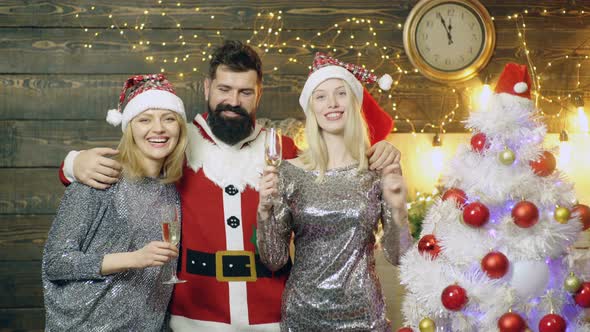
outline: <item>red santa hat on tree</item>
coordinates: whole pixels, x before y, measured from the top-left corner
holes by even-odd
[[[173,87],[163,74],[150,74],[146,75],[136,75],[129,78],[125,83],[121,92],[118,104],[118,108],[109,110],[107,116],[106,121],[113,126],[117,126],[121,123],[122,131],[125,131],[127,125],[134,117],[143,112],[150,109],[156,109],[169,110],[178,113],[186,121],[185,109],[182,101],[176,94]]]
[[[513,96],[530,100],[531,98],[531,87],[532,89],[531,79],[528,72],[527,66],[514,63],[507,63],[499,78],[495,88],[496,94],[508,94]]]
[[[334,78],[338,78],[343,80],[348,83],[356,97],[362,105],[362,111],[368,127],[371,143],[372,144],[386,138],[393,128],[393,120],[388,113],[383,110],[371,95],[363,86],[361,82],[368,83],[373,83],[377,82],[382,90],[390,90],[393,80],[391,76],[386,74],[377,80],[377,76],[366,69],[356,65],[343,62],[318,51],[314,59],[310,74],[304,86],[299,99],[299,103],[307,116],[308,105],[311,96],[316,87],[326,80]]]

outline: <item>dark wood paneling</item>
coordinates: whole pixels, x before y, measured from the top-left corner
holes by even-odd
[[[173,30],[143,30],[143,37],[127,36],[123,37],[115,32],[103,34],[101,38],[92,41],[91,35],[98,30],[84,31],[80,29],[41,29],[1,28],[0,32],[4,38],[0,42],[0,55],[7,60],[0,63],[0,73],[47,73],[70,74],[103,73],[114,74],[158,71],[163,67],[166,71],[192,73],[195,67],[199,73],[206,72],[208,64],[208,59],[203,60],[202,52],[210,53],[213,48],[221,42],[222,38],[248,40],[253,36],[251,32],[243,31],[224,30],[223,36],[218,36],[215,30],[200,31],[198,39],[188,38],[194,33],[185,29],[187,45],[171,42],[178,38],[178,32]],[[280,74],[306,74],[313,55],[317,50],[328,51],[324,49],[311,49],[312,43],[318,47],[329,44],[338,50],[334,54],[345,61],[367,65],[371,68],[377,68],[384,62],[379,49],[365,47],[366,41],[388,47],[387,53],[394,55],[403,51],[401,31],[379,33],[375,38],[366,30],[355,32],[355,41],[349,38],[350,34],[340,37],[333,41],[328,41],[332,36],[318,38],[315,31],[284,31],[280,40],[287,43],[280,55],[275,47],[266,57],[264,41],[259,49],[267,71],[272,71],[276,66]],[[134,50],[130,41],[150,41],[150,45],[138,45]],[[349,45],[363,48],[359,58],[357,50],[350,50]],[[144,60],[146,56],[153,56],[154,62]],[[288,58],[296,58],[299,63],[290,63]],[[253,38],[252,45],[257,48],[259,43]],[[92,43],[92,48],[84,48],[88,43]],[[187,61],[181,61],[188,53],[189,57]],[[297,36],[306,41],[296,42]],[[174,64],[174,57],[178,57],[178,63]]]
[[[0,261],[16,261],[41,260],[43,249],[54,215],[0,215]]]
[[[232,0],[198,1],[181,1],[181,6],[176,6],[177,1],[164,1],[163,5],[159,5],[154,1],[137,0],[121,2],[116,0],[97,1],[34,1],[25,3],[17,0],[8,0],[0,3],[0,21],[3,26],[61,27],[98,26],[108,26],[115,23],[132,25],[136,22],[143,22],[157,28],[170,28],[179,23],[185,28],[199,29],[205,27],[213,27],[217,29],[247,29],[252,27],[255,22],[263,20],[265,16],[259,17],[258,13],[282,12],[284,28],[297,29],[322,29],[352,17],[369,18],[374,21],[383,20],[389,22],[402,23],[417,0],[362,1],[350,0],[346,1],[288,0],[267,1],[247,0],[236,2]],[[560,25],[583,24],[590,24],[587,20],[577,19],[579,9],[589,9],[590,5],[583,1],[576,1],[577,6],[571,6],[571,0],[514,1],[481,0],[493,16],[501,20],[510,15],[528,10],[527,19],[551,20]],[[567,14],[562,14],[560,9],[566,9]],[[146,9],[150,11],[148,15],[143,14]],[[161,15],[162,11],[167,12],[166,16]],[[542,13],[546,9],[550,13]]]
[[[115,128],[103,121],[93,120],[90,121],[1,121],[0,126],[9,138],[8,142],[3,140],[0,144],[0,151],[4,151],[0,161],[0,166],[8,167],[13,166],[22,167],[59,166],[68,150],[102,146],[116,147],[121,135],[120,127]]]
[[[108,109],[116,108],[123,83],[130,75],[42,75],[0,75],[0,120],[84,120],[88,119],[99,120],[104,120]],[[188,117],[192,117],[204,102],[201,80],[179,80],[171,77],[177,93],[184,102]]]
[[[0,308],[38,308],[43,306],[43,292],[41,282],[41,261],[0,261],[0,292],[2,295],[0,298]]]
[[[87,33],[79,29],[41,29],[1,28],[0,32],[4,38],[0,41],[0,55],[5,61],[0,62],[0,73],[41,73],[74,74],[100,73],[117,74],[154,72],[164,68],[169,72],[182,72],[193,77],[193,68],[197,69],[197,73],[207,72],[208,59],[203,60],[202,50],[208,53],[221,39],[214,30],[202,31],[197,39],[187,38],[184,46],[170,42],[178,38],[178,32],[171,30],[144,30],[142,40],[148,40],[152,43],[132,49],[132,42],[138,41],[141,37],[129,36],[123,37],[114,32],[105,34],[100,38],[93,41],[90,36],[94,30]],[[394,57],[399,53],[403,56],[395,63],[408,70],[413,69],[403,54],[402,32],[397,30],[380,32],[376,37],[370,36],[367,30],[355,32],[355,39],[351,40],[348,33],[336,38],[326,36],[318,38],[315,31],[284,31],[280,40],[287,43],[280,55],[276,49],[270,49],[268,55],[264,51],[264,44],[259,48],[267,73],[277,67],[277,74],[299,75],[306,74],[315,51],[331,52],[341,60],[365,65],[369,68],[394,73],[397,68],[394,64],[381,58],[382,50],[372,46],[376,41],[380,47],[387,47],[385,53]],[[527,32],[527,45],[537,60],[553,60],[570,53],[584,41],[579,36],[590,34],[590,28],[554,29],[548,34],[541,33],[546,27]],[[510,53],[513,62],[523,55],[517,52],[521,46],[515,27],[497,30],[497,52]],[[222,38],[246,40],[252,37],[251,32],[224,30]],[[145,61],[146,56],[154,56],[154,61]],[[300,37],[306,42],[295,42],[296,37]],[[288,62],[290,58],[297,58],[297,63]],[[93,48],[84,48],[87,43],[92,43]],[[191,36],[193,32],[186,30],[184,35]],[[186,54],[190,55],[187,61],[181,61]],[[252,46],[258,47],[259,43],[253,40]],[[323,48],[328,44],[332,45],[329,49]],[[178,63],[174,63],[174,57],[178,57]],[[369,40],[371,46],[364,45]],[[166,46],[162,46],[161,42],[167,42]],[[357,55],[361,47],[361,57]],[[352,44],[355,50],[348,48]],[[317,48],[311,49],[313,43]]]
[[[346,17],[369,17],[375,20],[385,19],[402,21],[409,9],[410,1],[365,1],[361,2],[353,0],[344,1],[288,0],[268,1],[244,0],[237,2],[233,0],[197,1],[181,1],[182,6],[176,6],[177,1],[166,1],[160,6],[154,1],[135,0],[122,2],[117,0],[95,1],[50,1],[25,3],[13,0],[3,1],[0,7],[0,20],[3,26],[70,27],[78,27],[81,21],[88,26],[107,26],[113,22],[125,23],[146,22],[155,27],[172,27],[179,23],[186,28],[214,27],[218,29],[248,29],[255,21],[265,19],[256,15],[260,12],[278,14],[281,9],[285,26],[300,29],[316,29],[331,25],[333,20],[342,20]],[[145,15],[144,10],[149,10],[151,14]],[[162,10],[166,12],[166,16],[161,15]],[[113,19],[108,18],[109,13],[113,15]],[[216,19],[210,19],[213,14]]]
[[[0,309],[0,332],[40,332],[44,330],[45,313],[43,308],[18,308],[16,309]]]
[[[41,168],[37,169],[23,168],[0,168],[0,214],[53,214],[56,210],[63,194],[64,188],[58,178],[58,172],[57,168]],[[42,154],[42,149],[32,152],[36,154]]]

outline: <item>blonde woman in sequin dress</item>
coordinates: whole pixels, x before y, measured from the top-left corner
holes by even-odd
[[[385,304],[375,269],[374,251],[376,239],[375,235],[380,221],[383,228],[381,243],[386,258],[393,264],[397,264],[400,256],[411,244],[406,207],[406,189],[398,164],[393,164],[379,173],[368,170],[365,153],[369,146],[366,124],[360,111],[364,90],[355,76],[338,66],[330,65],[319,68],[311,74],[305,85],[300,102],[306,114],[306,138],[309,146],[298,158],[284,162],[277,168],[267,165],[260,183],[260,202],[258,208],[258,226],[257,241],[261,259],[271,270],[276,270],[288,262],[290,238],[294,233],[295,261],[283,294],[281,331],[391,331],[391,326],[385,315]]]
[[[183,104],[162,74],[135,76],[126,81],[119,104],[119,110],[111,110],[107,122],[122,125],[123,135],[119,145],[119,161],[123,166],[122,179],[107,190],[98,190],[79,183],[72,183],[66,190],[48,236],[43,256],[42,275],[46,313],[46,331],[165,331],[167,310],[173,285],[162,283],[170,278],[172,270],[176,268],[177,247],[162,240],[161,224],[166,213],[169,217],[179,216],[180,203],[174,182],[181,177],[186,139],[186,118]]]

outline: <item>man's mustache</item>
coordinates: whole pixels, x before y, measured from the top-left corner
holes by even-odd
[[[230,111],[244,117],[249,117],[249,113],[243,108],[240,106],[234,106],[227,104],[218,104],[215,110],[216,113],[219,114],[224,111]]]

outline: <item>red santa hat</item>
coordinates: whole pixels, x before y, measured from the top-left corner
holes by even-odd
[[[367,69],[353,64],[343,62],[318,51],[315,56],[309,76],[300,95],[299,102],[304,112],[307,112],[310,98],[315,88],[327,79],[338,78],[343,80],[348,83],[356,97],[362,104],[362,111],[368,127],[371,143],[372,144],[386,138],[393,128],[393,120],[390,115],[383,110],[371,95],[363,86],[361,82],[368,83],[373,83],[377,82],[382,90],[390,90],[393,80],[391,76],[387,74],[378,79],[376,75],[372,73]]]
[[[514,63],[507,63],[499,78],[494,91],[498,94],[505,93],[524,98],[531,99],[531,92],[530,92],[532,85],[530,75],[529,77],[527,66]]]
[[[106,121],[113,126],[121,125],[123,132],[130,120],[139,114],[150,109],[158,109],[169,110],[177,113],[183,117],[186,121],[185,109],[182,101],[176,94],[173,87],[163,74],[149,74],[147,75],[136,75],[127,79],[121,92],[118,104],[118,108],[109,110],[107,116]]]

